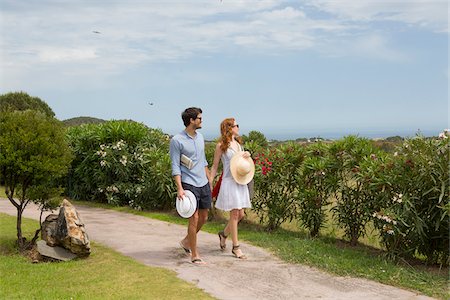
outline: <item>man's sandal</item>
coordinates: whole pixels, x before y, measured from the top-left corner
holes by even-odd
[[[220,231],[219,233],[218,231],[219,240],[219,244],[222,251],[225,250],[226,246],[226,240],[227,236],[224,233],[224,231]]]
[[[239,251],[240,249],[240,245],[236,245],[236,246],[233,245],[232,253],[236,258],[243,259],[247,259],[246,255],[241,253],[241,255],[239,255],[236,253],[238,249]]]
[[[191,249],[187,248],[183,245],[182,241],[181,240],[179,244],[181,247],[185,252],[185,254],[191,254]]]

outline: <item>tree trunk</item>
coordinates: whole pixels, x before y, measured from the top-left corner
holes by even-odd
[[[23,239],[21,226],[22,220],[23,206],[22,204],[17,207],[17,221],[16,225],[17,231],[17,241],[20,252],[21,251],[24,249],[25,243],[24,239]]]
[[[351,246],[356,246],[358,241],[358,236],[354,234],[351,236],[351,240],[350,242]]]
[[[39,238],[39,234],[41,231],[41,229],[38,229],[38,231],[37,229],[33,238],[30,243],[29,247],[31,248],[32,247],[36,244],[36,240]]]

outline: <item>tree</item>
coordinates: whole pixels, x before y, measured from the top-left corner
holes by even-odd
[[[39,111],[50,117],[54,117],[56,115],[46,102],[37,97],[33,97],[24,92],[11,92],[6,94],[0,95],[0,112],[13,111],[15,110],[24,111],[29,109]]]
[[[65,140],[65,133],[61,122],[38,111],[27,110],[3,112],[0,116],[0,176],[5,184],[5,192],[9,201],[17,208],[17,232],[18,244],[20,251],[28,247],[26,240],[22,235],[21,225],[23,211],[31,200],[44,207],[48,206],[48,199],[58,191],[57,186],[58,179],[66,174],[71,160],[71,152]]]
[[[255,143],[259,146],[263,148],[265,148],[268,146],[268,142],[264,134],[258,131],[250,131],[248,136],[243,135],[243,141],[246,143]]]

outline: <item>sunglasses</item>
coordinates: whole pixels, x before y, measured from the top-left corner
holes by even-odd
[[[235,124],[237,125],[233,125],[232,128],[236,127],[239,128],[239,124]]]

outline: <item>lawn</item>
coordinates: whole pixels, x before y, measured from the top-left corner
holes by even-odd
[[[177,278],[175,272],[160,268],[146,266],[96,243],[92,243],[92,254],[86,259],[79,259],[67,262],[32,264],[29,259],[19,254],[14,246],[16,240],[15,217],[0,213],[0,299],[215,299],[193,285]],[[24,236],[30,237],[39,226],[37,221],[24,219],[23,224]]]

